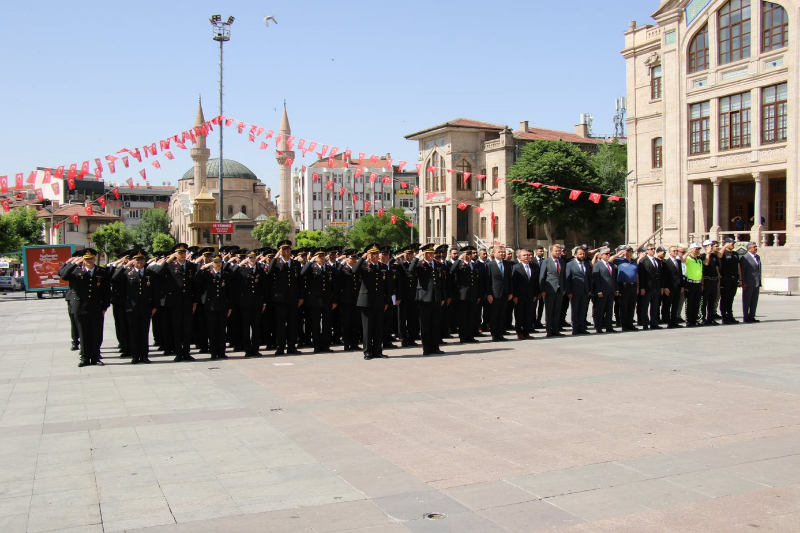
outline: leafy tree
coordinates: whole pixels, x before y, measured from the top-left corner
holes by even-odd
[[[319,245],[328,248],[336,246],[343,248],[349,247],[349,241],[346,229],[340,226],[334,226],[328,225],[322,232]]]
[[[157,209],[149,209],[144,211],[140,223],[133,229],[134,233],[135,241],[142,244],[146,251],[152,252],[155,234],[170,234],[170,224],[171,220],[165,209],[155,208]]]
[[[322,230],[304,230],[299,232],[296,236],[296,246],[308,248],[317,247],[321,246],[320,242],[322,234]]]
[[[625,181],[627,173],[627,147],[614,140],[612,143],[601,145],[599,152],[590,158],[590,163],[596,173],[597,190],[592,192],[600,192],[625,197]],[[592,204],[592,223],[587,228],[589,235],[605,240],[617,240],[623,238],[625,210],[624,200],[617,202],[610,202],[605,199],[598,204]]]
[[[43,235],[43,229],[44,225],[43,221],[36,216],[36,210],[31,208],[24,207],[20,207],[0,216],[0,252],[6,252],[19,251],[22,246],[44,244]]]
[[[382,245],[390,245],[398,247],[407,243],[410,237],[410,231],[406,221],[408,220],[402,208],[391,208],[385,212],[383,217],[368,215],[362,216],[355,224],[352,230],[348,232],[347,236],[351,246],[360,251],[372,242],[376,242]],[[396,224],[391,224],[391,214],[397,215]]]
[[[176,243],[174,238],[171,235],[163,233],[158,233],[154,235],[152,243],[152,251],[167,251],[172,249]]]
[[[278,242],[287,239],[292,232],[292,226],[291,221],[285,220],[279,220],[275,217],[269,217],[269,219],[260,223],[253,229],[251,233],[254,238],[259,241],[265,246],[276,247]]]
[[[562,141],[536,141],[523,147],[520,159],[510,168],[507,174],[508,183],[513,193],[513,200],[530,222],[543,225],[547,239],[552,242],[556,226],[568,229],[579,229],[584,227],[589,218],[592,203],[587,200],[585,194],[576,201],[571,201],[565,192],[541,187],[533,187],[527,184],[537,182],[585,191],[596,192],[597,181],[595,172],[589,161],[588,155],[575,145]],[[517,179],[524,181],[520,182],[511,181]]]
[[[112,223],[103,225],[98,228],[92,236],[92,241],[97,247],[99,251],[106,253],[108,257],[118,258],[122,252],[130,248],[134,240],[134,234],[123,222],[118,221]]]

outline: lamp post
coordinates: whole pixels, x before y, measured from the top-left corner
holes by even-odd
[[[635,171],[631,169],[625,176],[625,237],[625,242],[626,246],[629,243],[628,226],[629,202],[628,195],[628,177]]]
[[[222,21],[221,15],[213,15],[210,19],[213,29],[213,40],[219,41],[219,116],[223,117],[223,43],[230,40],[230,27],[236,18],[230,15],[226,21]],[[218,181],[219,191],[218,195],[219,207],[219,223],[224,222],[223,215],[223,133],[224,127],[220,123],[219,130],[219,150]],[[219,243],[220,249],[223,245],[224,234],[219,234]]]
[[[495,242],[495,225],[494,220],[495,216],[494,207],[494,195],[498,193],[500,189],[498,189],[493,192],[489,192],[487,189],[483,191],[484,195],[488,194],[491,199],[491,219],[490,223],[491,225],[492,241],[491,246],[494,246]]]

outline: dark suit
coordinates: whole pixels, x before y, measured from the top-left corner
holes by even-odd
[[[510,261],[502,260],[503,269],[502,273],[497,260],[487,261],[485,289],[486,296],[493,296],[493,301],[490,308],[490,325],[493,340],[504,340],[504,335],[506,323],[506,315],[509,297],[512,293],[512,285],[511,281],[512,277],[513,266]]]
[[[257,263],[254,267],[247,263],[230,266],[229,270],[233,284],[232,289],[241,327],[241,343],[246,355],[254,355],[258,353],[261,340],[262,311],[266,297],[266,274],[262,265]]]
[[[662,308],[662,318],[668,322],[670,328],[677,326],[679,321],[681,293],[683,289],[683,282],[682,263],[680,259],[675,259],[671,257],[666,257],[662,263],[662,288],[669,289],[670,294],[665,296]]]
[[[733,309],[733,302],[736,296],[738,289],[739,281],[739,267],[741,258],[737,252],[733,251],[725,251],[720,260],[721,288],[721,297],[720,302],[721,314],[724,322],[734,322]]]
[[[363,352],[366,358],[382,357],[383,339],[384,312],[391,304],[390,273],[387,266],[381,263],[372,263],[361,257],[353,268],[360,275],[361,281],[356,304],[361,314],[363,342]]]
[[[530,272],[529,276],[524,263],[520,262],[514,265],[512,271],[512,293],[517,300],[514,306],[514,314],[515,330],[518,335],[526,336],[533,332],[535,328],[535,319],[536,299],[540,296],[539,283],[540,270],[536,261],[531,261],[528,266]]]
[[[417,281],[414,298],[418,306],[423,354],[427,355],[439,352],[441,326],[445,300],[445,274],[442,266],[435,261],[430,263],[416,256],[409,266],[409,273],[413,274]]]
[[[561,309],[564,292],[565,269],[562,266],[560,260],[557,264],[553,258],[549,258],[544,261],[543,266],[540,271],[540,291],[545,294],[545,306],[546,328],[548,336],[555,335],[559,333],[561,322]]]
[[[71,302],[74,296],[74,291],[69,287],[65,292],[65,301],[67,302],[68,314],[70,322],[71,344],[72,350],[77,350],[79,347],[79,334],[77,325],[77,321],[71,310]],[[61,278],[69,263],[63,263],[58,270],[58,274]]]
[[[134,268],[117,267],[112,277],[114,288],[123,300],[122,310],[127,324],[128,340],[128,353],[134,363],[149,361],[150,341],[150,319],[158,305],[158,298],[157,277],[152,271],[145,268],[140,273]]]
[[[176,355],[176,360],[188,359],[190,355],[190,346],[192,335],[193,305],[196,301],[195,296],[194,278],[197,272],[197,265],[188,261],[182,266],[176,261],[162,263],[153,269],[159,278],[159,284],[162,294],[162,306],[166,307],[170,315]]]
[[[117,272],[126,270],[121,266],[107,266],[108,272],[111,279],[111,305],[114,318],[115,332],[120,350],[120,357],[124,358],[131,357],[130,349],[130,332],[126,312],[125,292],[121,287],[112,281]]]
[[[570,298],[570,304],[572,312],[572,325],[573,333],[581,333],[586,331],[586,316],[588,308],[589,295],[592,291],[592,273],[591,268],[587,266],[585,262],[574,259],[567,264],[565,291]]]
[[[639,278],[639,286],[640,294],[643,289],[645,295],[641,295],[640,304],[642,307],[642,322],[645,328],[659,327],[659,298],[661,291],[661,274],[662,266],[659,260],[654,257],[648,255],[638,264]]]
[[[598,260],[593,267],[592,276],[592,289],[594,297],[593,304],[593,321],[596,332],[600,332],[604,329],[608,331],[612,330],[613,324],[613,314],[614,298],[616,291],[616,276],[613,265],[606,261]]]
[[[203,305],[209,339],[209,349],[212,359],[225,357],[226,339],[225,335],[227,323],[228,313],[232,305],[232,278],[230,272],[223,269],[219,272],[215,272],[212,267],[200,271],[195,278],[200,301]]]
[[[345,351],[358,349],[360,329],[360,321],[359,310],[356,305],[361,282],[361,278],[349,264],[345,263],[335,271],[335,281],[336,299],[342,322],[342,340]]]
[[[741,279],[743,290],[743,315],[745,323],[755,320],[760,288],[762,284],[762,267],[760,258],[756,253],[754,258],[754,255],[748,252],[741,257],[740,262],[742,275]]]
[[[472,342],[477,328],[476,324],[478,300],[482,297],[483,291],[481,284],[481,274],[475,262],[464,263],[461,259],[457,259],[450,268],[454,283],[453,291],[454,305],[454,311],[458,318],[459,341],[464,342]]]
[[[84,364],[88,363],[95,364],[101,359],[100,350],[103,338],[103,331],[104,313],[110,304],[111,295],[107,270],[102,267],[96,266],[91,274],[82,267],[78,267],[72,263],[63,268],[61,278],[69,282],[70,287],[73,291],[73,298],[70,303],[72,312],[76,319],[79,333],[81,349],[81,360]]]
[[[538,300],[536,303],[536,310],[535,327],[545,327],[542,323],[542,318],[544,314],[545,306],[545,302],[544,298],[538,298]],[[534,257],[531,264],[536,264],[537,268],[537,272],[540,272],[543,264],[546,258],[542,257],[543,258]]]
[[[300,276],[301,266],[298,261],[291,259],[287,261],[276,255],[270,262],[269,272],[272,277],[270,298],[273,303],[273,307],[275,314],[275,327],[276,347],[278,351],[286,350],[290,352],[296,351],[296,344],[298,336],[298,310],[299,302],[302,297],[302,288]]]
[[[331,342],[331,325],[332,307],[335,302],[335,284],[333,267],[329,265],[320,266],[316,261],[310,261],[303,266],[301,272],[304,290],[304,306],[307,306],[307,325],[313,344],[315,352],[329,351]]]

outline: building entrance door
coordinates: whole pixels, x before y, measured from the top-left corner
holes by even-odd
[[[462,210],[458,209],[457,212],[457,217],[456,240],[460,242],[469,241],[469,231],[470,227],[469,220],[469,212],[466,210]]]
[[[769,189],[768,230],[785,231],[786,227],[786,178],[773,178],[769,180]]]
[[[755,183],[751,182],[735,183],[730,183],[729,221],[722,223],[730,227],[730,231],[740,231],[744,232],[749,231],[752,225],[751,218],[754,214]],[[737,234],[737,240],[748,237]]]

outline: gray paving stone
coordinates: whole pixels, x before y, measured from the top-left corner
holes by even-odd
[[[396,522],[372,502],[366,500],[356,501],[309,507],[298,511],[301,518],[317,533],[331,533],[391,524]]]
[[[105,531],[122,531],[130,529],[169,524],[174,524],[175,520],[165,499],[161,497],[106,503],[101,504],[101,510],[103,518],[103,526]]]
[[[469,509],[451,498],[437,491],[427,490],[429,491],[401,494],[371,499],[374,503],[390,517],[394,519],[404,521],[422,519],[427,513],[442,513],[448,515],[469,512]]]
[[[511,533],[530,533],[568,527],[584,523],[583,519],[543,500],[538,500],[484,510],[478,513]]]
[[[662,478],[669,481],[714,498],[738,494],[745,492],[754,491],[763,488],[768,485],[748,480],[729,473],[721,469],[713,469]]]
[[[443,490],[444,493],[472,510],[479,510],[539,499],[536,495],[504,481],[497,481],[460,486]]]

